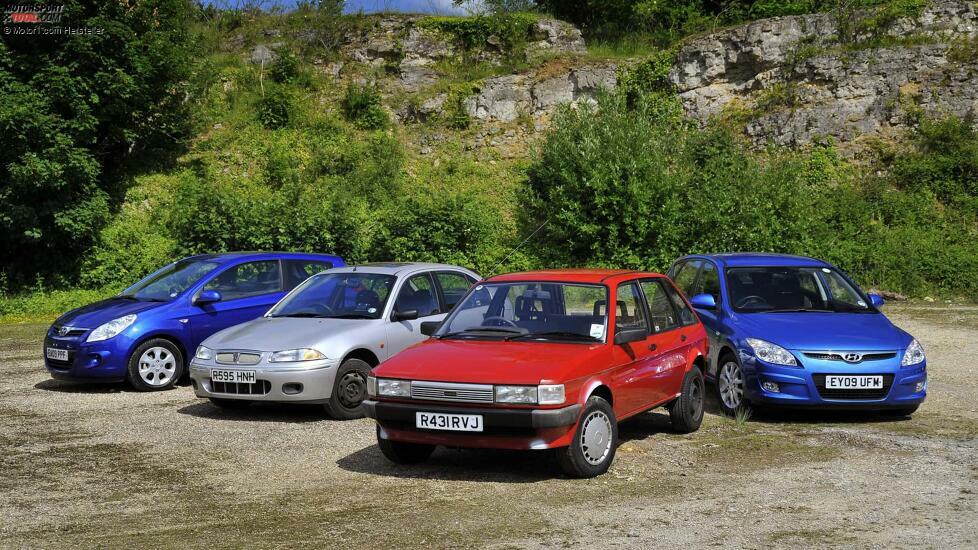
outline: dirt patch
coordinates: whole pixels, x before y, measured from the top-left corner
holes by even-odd
[[[412,467],[391,465],[379,454],[370,421],[333,422],[316,407],[259,406],[228,413],[194,398],[188,387],[157,394],[141,394],[119,386],[82,386],[50,381],[39,358],[45,325],[0,326],[0,546],[263,546],[482,547],[682,547],[701,546],[794,547],[909,546],[974,547],[978,542],[975,520],[978,490],[978,387],[973,359],[978,353],[978,308],[888,308],[892,320],[924,342],[930,365],[930,396],[912,419],[894,419],[866,413],[759,415],[744,423],[709,413],[700,431],[686,436],[669,432],[668,415],[656,410],[622,424],[617,460],[608,474],[589,481],[561,478],[549,454],[439,449],[428,463]]]

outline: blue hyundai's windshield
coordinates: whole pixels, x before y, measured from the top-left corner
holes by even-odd
[[[196,260],[180,260],[164,267],[151,274],[123,291],[119,296],[146,301],[170,301],[196,283],[204,276],[217,268],[219,264],[215,262]]]

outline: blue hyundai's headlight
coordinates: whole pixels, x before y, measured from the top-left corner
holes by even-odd
[[[137,318],[137,314],[131,314],[113,320],[102,325],[97,328],[88,336],[87,341],[92,342],[102,341],[113,337],[117,335],[133,324]]]
[[[797,361],[793,355],[789,351],[782,347],[763,340],[752,338],[747,338],[746,341],[754,351],[756,357],[768,363],[789,366],[797,366]]]
[[[907,347],[901,360],[901,366],[910,366],[922,363],[925,359],[925,353],[921,344],[915,339]]]

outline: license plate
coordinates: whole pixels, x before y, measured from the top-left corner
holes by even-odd
[[[883,376],[853,376],[849,375],[841,376],[826,376],[825,383],[826,389],[860,390],[869,389],[883,389]]]
[[[416,428],[440,430],[482,432],[483,430],[483,420],[481,415],[451,414],[444,413],[416,412]]]
[[[219,369],[211,369],[210,374],[212,382],[237,383],[254,384],[256,381],[256,370],[241,370]]]
[[[62,349],[52,348],[48,347],[46,350],[46,357],[49,359],[64,361],[68,361],[68,350]]]

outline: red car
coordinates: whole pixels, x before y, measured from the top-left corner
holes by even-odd
[[[611,270],[554,270],[497,275],[474,286],[443,322],[422,325],[422,330],[434,337],[398,354],[373,370],[368,382],[367,416],[377,420],[378,445],[387,458],[397,463],[416,463],[428,458],[436,446],[515,449],[555,449],[561,468],[573,477],[592,477],[606,472],[615,456],[619,421],[659,406],[668,406],[673,428],[682,434],[697,430],[703,418],[704,381],[703,374],[708,345],[705,330],[688,304],[669,279],[661,274]],[[609,315],[608,303],[617,305]]]

